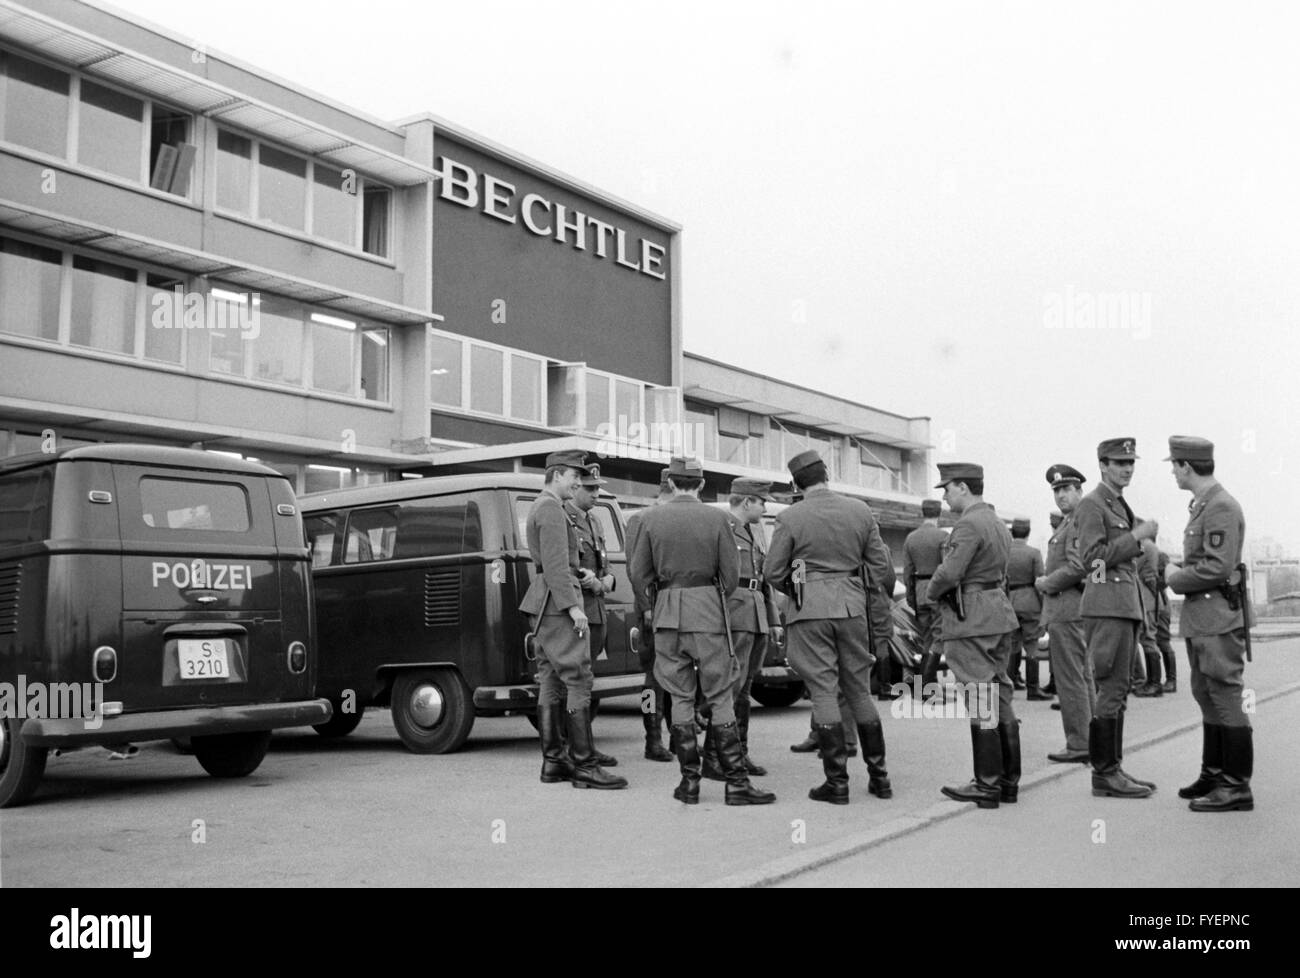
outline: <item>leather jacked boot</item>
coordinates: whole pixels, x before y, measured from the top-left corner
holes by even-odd
[[[1124,728],[1126,709],[1122,704],[1118,716],[1116,748],[1116,755],[1120,765],[1120,773],[1128,780],[1147,788],[1154,792],[1158,789],[1155,783],[1134,777],[1122,768],[1123,754]]]
[[[1027,694],[1027,701],[1050,701],[1052,696],[1040,688],[1040,663],[1038,659],[1026,658],[1025,667]]]
[[[716,733],[711,720],[705,727],[704,740],[702,756],[702,776],[707,779],[722,782],[727,780],[720,763],[716,740]]]
[[[1013,683],[1013,690],[1021,690],[1026,689],[1026,682],[1021,678],[1020,671],[1022,651],[1018,650],[1013,652],[1010,660],[1008,670]]]
[[[736,720],[741,742],[746,772],[751,776],[767,776],[767,770],[761,766],[753,762],[749,755],[748,740],[748,732],[751,706],[747,695],[740,698],[735,704]]]
[[[643,714],[643,724],[645,732],[645,744],[644,757],[649,760],[661,762],[668,762],[674,760],[674,755],[664,747],[661,730],[662,714],[655,712]]]
[[[807,737],[799,743],[791,745],[789,749],[793,752],[798,753],[809,753],[819,750],[819,744],[814,727],[810,731]]]
[[[538,729],[541,743],[543,760],[540,779],[544,783],[557,783],[571,780],[573,773],[573,765],[565,751],[560,726],[564,708],[559,704],[539,704],[537,710]]]
[[[849,802],[849,792],[844,728],[842,722],[831,724],[814,724],[813,731],[818,740],[826,781],[821,785],[809,790],[809,799],[847,806]]]
[[[1089,749],[1093,768],[1092,781],[1092,795],[1101,797],[1146,798],[1152,794],[1152,789],[1136,783],[1121,773],[1117,748],[1119,718],[1109,718],[1093,717],[1090,724]]]
[[[1203,723],[1203,745],[1201,769],[1198,778],[1191,784],[1178,790],[1178,797],[1185,799],[1194,799],[1206,796],[1220,785],[1223,774],[1223,735],[1224,727],[1217,724]]]
[[[1177,679],[1176,657],[1171,647],[1161,649],[1161,654],[1165,669],[1166,682],[1162,686],[1164,693],[1175,693],[1177,689]]]
[[[892,798],[892,788],[886,767],[883,727],[880,721],[857,724],[858,737],[869,774],[868,792],[882,799]]]
[[[1223,767],[1218,785],[1205,796],[1193,799],[1188,805],[1192,811],[1203,812],[1252,811],[1254,806],[1250,782],[1253,772],[1253,731],[1251,727],[1235,726],[1222,726],[1221,731]]]
[[[671,730],[682,778],[673,795],[675,799],[689,805],[698,804],[701,762],[697,736],[697,729],[692,721],[685,724],[673,725]]]
[[[1163,696],[1163,687],[1159,681],[1161,665],[1161,659],[1159,653],[1144,653],[1147,680],[1134,692],[1134,696],[1142,698]]]
[[[736,722],[724,724],[713,724],[713,734],[719,761],[726,778],[725,804],[730,805],[761,805],[773,803],[776,797],[773,793],[756,788],[750,783],[743,764],[743,751]]]
[[[574,767],[571,783],[576,788],[621,789],[629,784],[625,778],[608,774],[596,763],[590,724],[590,707],[567,712],[567,725],[570,753]]]
[[[942,793],[953,800],[976,803],[979,808],[998,809],[1001,797],[1002,757],[1000,737],[997,729],[985,729],[977,725],[970,725],[973,757],[974,778],[969,784],[962,786],[946,786],[941,788]]]
[[[1002,775],[1000,783],[1000,799],[1002,803],[1016,803],[1018,799],[1018,787],[1021,775],[1021,749],[1019,731],[1019,720],[1000,724],[998,728],[1002,762]]]

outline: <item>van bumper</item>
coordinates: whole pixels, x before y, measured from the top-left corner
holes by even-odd
[[[474,690],[473,701],[476,712],[484,714],[498,714],[518,710],[531,711],[537,707],[539,687],[535,684],[512,685],[479,687]],[[594,676],[592,695],[596,699],[639,693],[644,684],[644,673]]]
[[[278,729],[323,723],[332,717],[332,706],[326,698],[305,701],[132,713],[106,717],[42,719],[30,718],[21,725],[21,735],[28,744],[39,747],[71,747]]]

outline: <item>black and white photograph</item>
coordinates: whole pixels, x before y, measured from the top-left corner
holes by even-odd
[[[1026,891],[1003,920],[1007,940],[1044,941],[1069,916],[1107,960],[1146,950],[1234,956],[1252,950],[1251,895],[1300,884],[1300,527],[1289,489],[1300,474],[1300,71],[1293,4],[1186,2],[663,3],[230,0],[0,0],[0,889],[46,891],[32,947],[141,959],[198,933],[160,891],[364,889],[842,889]],[[114,911],[111,890],[130,890],[144,913]]]

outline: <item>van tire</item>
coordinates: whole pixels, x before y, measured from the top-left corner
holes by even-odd
[[[751,696],[761,705],[765,707],[780,708],[792,706],[804,695],[805,689],[803,683],[793,683],[786,685],[755,685],[751,687]]]
[[[0,808],[15,807],[25,803],[35,791],[43,775],[48,754],[48,748],[31,746],[24,742],[19,732],[21,721],[18,717],[0,718],[0,786]]]
[[[311,727],[320,735],[327,738],[341,738],[353,732],[359,724],[364,713],[364,706],[354,704],[353,712],[342,712],[342,700],[331,700],[333,711],[331,718],[323,723],[315,724]]]
[[[468,738],[475,719],[470,691],[457,671],[453,669],[425,669],[402,672],[395,678],[391,698],[391,707],[394,725],[405,747],[415,753],[449,753],[460,749]],[[440,714],[434,723],[421,714],[431,701],[440,706]]]
[[[236,778],[248,776],[259,767],[267,752],[271,741],[271,730],[192,737],[193,752],[203,769],[214,778]]]

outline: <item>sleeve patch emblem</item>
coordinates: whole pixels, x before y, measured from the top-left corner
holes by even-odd
[[[1209,543],[1210,547],[1217,549],[1223,546],[1225,535],[1223,531],[1212,531],[1209,535]]]

